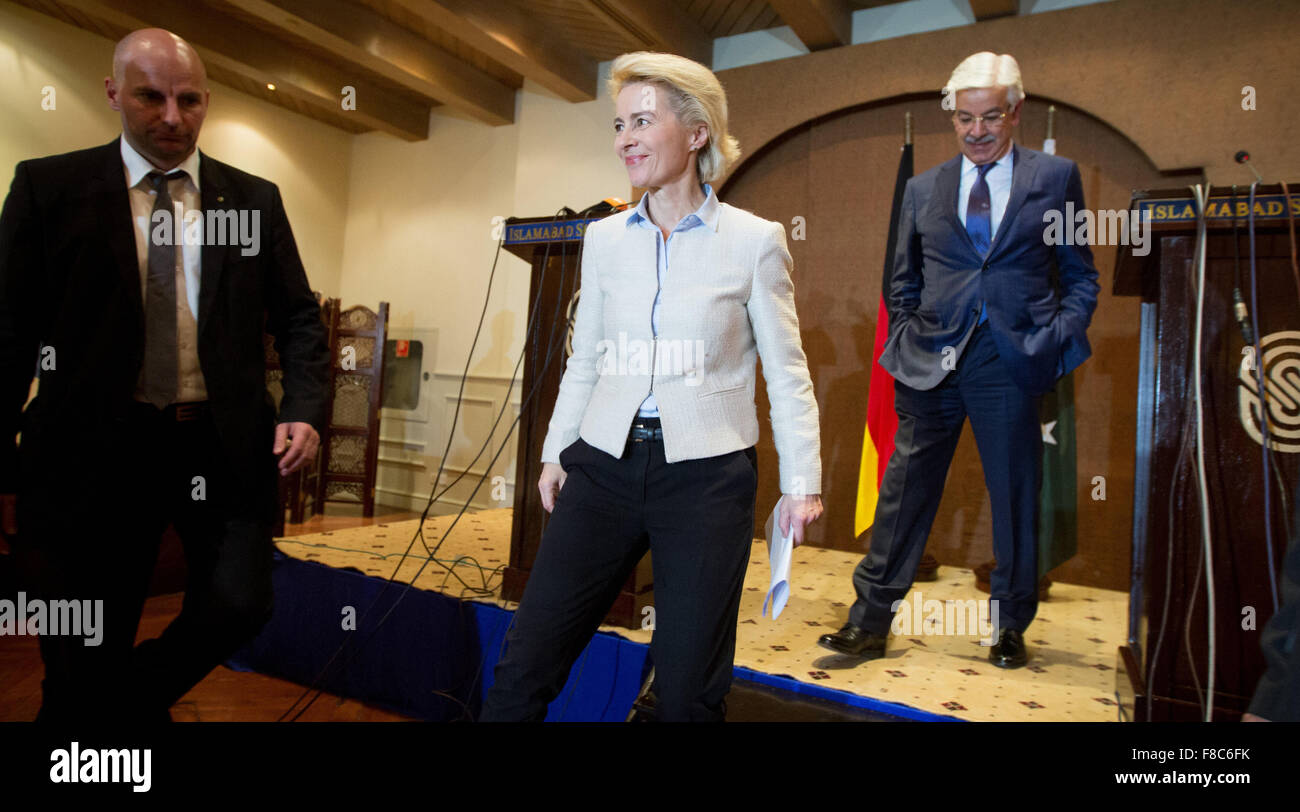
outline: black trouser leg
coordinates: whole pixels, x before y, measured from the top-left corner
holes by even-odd
[[[130,662],[141,613],[157,553],[161,527],[142,518],[130,526],[102,530],[89,522],[78,526],[32,521],[26,522],[24,544],[33,543],[33,571],[27,581],[27,597],[42,600],[48,608],[58,601],[76,601],[98,617],[82,616],[82,633],[43,634],[39,641],[44,668],[40,721],[71,722],[132,718]],[[100,517],[98,524],[113,524]]]
[[[857,598],[849,613],[849,622],[879,635],[889,632],[895,602],[903,599],[912,585],[941,499],[947,474],[966,415],[954,374],[950,375],[933,390],[914,390],[899,381],[896,385],[895,406],[899,420],[894,449],[883,478],[872,529],[869,552],[856,567],[852,576]]]
[[[657,714],[661,721],[721,721],[725,715],[725,699],[732,682],[737,620],[746,569],[752,551],[757,470],[756,452],[751,448],[716,457],[665,464],[662,444],[654,444],[647,493],[647,521],[654,574],[655,631],[652,643]]]
[[[45,673],[41,719],[156,718],[253,634],[270,614],[270,522],[248,498],[248,479],[269,477],[274,464],[267,436],[266,472],[230,471],[211,417],[181,422],[140,404],[84,465],[80,481],[65,499],[58,485],[48,479],[30,483],[20,499],[19,518],[23,543],[32,545],[36,571],[32,581],[46,600],[103,600],[103,633],[99,646],[85,646],[82,637],[43,637],[41,642]],[[133,647],[162,532],[172,522],[185,546],[188,576],[183,610],[160,638]]]
[[[643,524],[641,497],[644,487],[647,452],[644,444],[638,444],[621,461],[578,440],[560,455],[567,476],[545,530],[525,591],[506,637],[506,648],[494,671],[494,681],[480,715],[480,721],[541,721],[550,702],[560,693],[573,664],[599,626],[626,579],[648,548]]]
[[[713,458],[666,464],[661,442],[632,443],[620,460],[578,441],[560,456],[567,475],[512,626],[480,719],[486,721],[539,720],[562,687],[572,666],[601,621],[627,577],[648,548],[652,551],[655,582],[655,633],[652,645],[658,713],[661,719],[720,719],[731,680],[737,613],[752,537],[756,465],[752,448]]]
[[[976,328],[954,371],[932,390],[922,392],[896,383],[896,406],[900,422],[894,452],[887,467],[873,528],[870,552],[854,571],[853,579],[858,598],[850,612],[849,621],[876,633],[887,633],[893,613],[890,606],[910,589],[942,496],[946,476],[966,416],[970,416],[992,505],[994,553],[998,563],[992,579],[992,597],[998,600],[1000,626],[1024,631],[1035,614],[1037,602],[1037,523],[1042,450],[1037,397],[1028,396],[1005,371],[987,325]]]
[[[1039,410],[1040,397],[1027,394],[1007,374],[999,361],[991,335],[974,345],[969,364],[962,366],[961,390],[977,445],[990,499],[995,567],[990,580],[990,599],[997,601],[997,626],[1024,632],[1036,614],[1038,575],[1038,523],[1043,450]]]
[[[158,638],[142,642],[136,649],[132,666],[138,701],[147,713],[167,709],[260,630],[272,611],[271,576],[271,524],[242,503],[234,474],[226,463],[214,425],[207,419],[165,425],[163,429],[172,439],[163,494],[168,501],[173,524],[184,546],[187,569],[186,589],[182,611]],[[274,465],[268,446],[267,465]]]

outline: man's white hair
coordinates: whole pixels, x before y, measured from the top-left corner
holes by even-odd
[[[943,90],[945,99],[954,101],[957,91],[995,87],[1007,87],[1007,104],[1013,107],[1025,96],[1018,63],[1014,57],[1008,54],[999,55],[986,51],[973,54],[962,61],[953,72]]]

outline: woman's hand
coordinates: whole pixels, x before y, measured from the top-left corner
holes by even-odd
[[[789,533],[792,522],[794,527],[793,544],[798,547],[803,541],[804,528],[814,522],[822,515],[823,509],[819,494],[796,496],[787,493],[783,495],[780,508],[779,524],[782,535]]]
[[[560,464],[547,462],[543,466],[542,473],[538,481],[538,485],[544,509],[549,513],[553,511],[554,505],[559,492],[563,485],[567,475]]]

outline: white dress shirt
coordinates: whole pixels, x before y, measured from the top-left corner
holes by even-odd
[[[186,245],[183,239],[177,246],[178,264],[176,282],[177,304],[178,390],[176,402],[203,400],[208,397],[197,354],[197,321],[201,273],[201,245]],[[160,170],[131,147],[124,135],[119,141],[130,202],[140,276],[142,301],[147,298],[148,256],[151,233],[154,227],[151,219],[156,193],[146,176],[151,172]],[[174,204],[182,204],[184,213],[195,212],[202,213],[199,185],[200,152],[196,150],[172,171],[184,170],[185,178],[168,179],[168,190]],[[144,399],[143,389],[137,387],[137,399]],[[180,233],[185,234],[184,223]]]
[[[683,217],[665,240],[661,231],[650,218],[648,212],[648,193],[644,194],[629,219],[629,226],[636,226],[652,230],[656,234],[657,257],[657,279],[660,289],[652,306],[651,324],[654,335],[658,337],[662,286],[668,267],[668,246],[678,233],[694,228],[706,226],[716,231],[718,215],[718,200],[711,186],[707,183],[702,186],[707,198],[696,211]],[[659,417],[659,409],[652,392],[645,399],[637,412],[640,417]]]
[[[1014,145],[1009,143],[1007,151],[986,174],[985,179],[988,185],[990,194],[990,243],[995,238],[1008,202],[1012,185]],[[958,219],[965,226],[970,193],[978,175],[978,167],[963,154],[962,158],[960,182],[958,194]]]

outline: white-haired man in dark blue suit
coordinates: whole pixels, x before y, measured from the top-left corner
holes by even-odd
[[[869,552],[852,575],[857,597],[844,628],[818,640],[824,648],[869,659],[883,655],[895,604],[910,588],[940,501],[946,476],[966,417],[970,417],[990,496],[996,566],[991,579],[991,598],[997,601],[998,640],[989,653],[992,664],[1012,669],[1028,662],[1022,634],[1036,614],[1039,488],[1041,483],[1042,443],[1038,414],[1041,395],[1092,353],[1086,334],[1099,288],[1089,246],[1047,240],[1044,214],[1084,209],[1081,176],[1074,162],[1014,145],[1011,134],[1020,117],[1025,92],[1015,58],[981,51],[958,65],[944,90],[962,154],[909,180],[903,199],[888,301],[890,334],[879,363],[895,377],[899,424],[893,453],[882,482]]]

